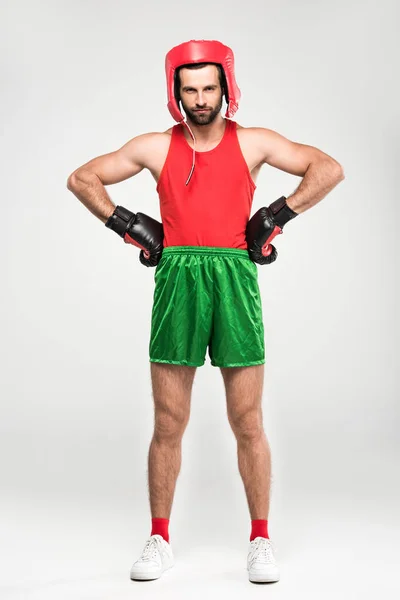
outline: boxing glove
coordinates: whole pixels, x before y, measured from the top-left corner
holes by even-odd
[[[162,223],[140,212],[134,213],[121,206],[117,206],[112,214],[105,223],[105,226],[113,230],[121,236],[126,243],[132,244],[141,249],[139,259],[142,264],[148,267],[157,265],[162,255],[164,234]]]
[[[282,196],[267,207],[263,207],[256,212],[248,222],[246,229],[246,239],[248,247],[248,252],[252,261],[262,265],[270,264],[276,260],[278,254],[275,246],[270,243],[276,235],[281,234],[284,226],[287,222],[299,215],[286,204],[286,197]]]

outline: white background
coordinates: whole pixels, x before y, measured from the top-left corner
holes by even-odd
[[[398,565],[399,503],[398,459],[399,455],[398,360],[399,322],[395,304],[398,285],[398,249],[394,234],[399,218],[397,163],[399,159],[398,4],[393,1],[266,1],[201,3],[175,2],[24,1],[1,3],[2,236],[0,478],[1,552],[0,597],[39,599],[152,597],[156,592],[166,597],[272,594],[274,598],[394,598],[400,589],[393,570]],[[154,270],[140,265],[138,251],[105,227],[65,188],[69,173],[91,158],[115,150],[140,133],[165,130],[174,124],[168,111],[164,69],[165,53],[173,46],[190,39],[217,39],[234,49],[237,80],[243,96],[235,118],[241,125],[271,128],[294,141],[316,146],[340,162],[347,177],[320,203],[289,224],[277,241],[279,260],[258,270],[265,324],[266,364],[263,404],[265,428],[272,450],[273,474],[269,532],[281,570],[281,581],[261,591],[247,581],[246,560],[251,521],[237,465],[235,440],[227,420],[222,375],[208,361],[197,373],[193,390],[191,419],[183,440],[183,458],[169,528],[177,565],[159,580],[142,584],[130,581],[129,572],[151,530],[147,485],[147,453],[152,433],[153,411],[148,354]],[[161,218],[153,177],[148,171],[107,189],[114,203]],[[291,195],[301,179],[265,165],[258,178],[252,213],[282,195]]]

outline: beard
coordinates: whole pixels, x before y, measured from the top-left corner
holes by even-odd
[[[185,105],[183,101],[181,100],[182,107],[188,119],[194,123],[195,125],[202,126],[208,125],[212,123],[220,112],[222,107],[223,97],[222,93],[220,99],[216,107],[212,108],[208,106],[204,107],[208,109],[207,112],[201,113],[195,111],[197,110],[192,109]]]

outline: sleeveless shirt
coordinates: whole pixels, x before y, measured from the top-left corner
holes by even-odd
[[[247,249],[245,231],[250,215],[253,197],[256,187],[242,153],[237,136],[235,121],[225,119],[226,125],[222,139],[216,147],[208,151],[195,153],[195,167],[188,185],[185,185],[192,166],[193,152],[184,135],[184,124],[177,124],[172,128],[171,139],[166,159],[160,174],[156,189],[160,199],[160,211],[164,232],[163,246],[209,246]]]

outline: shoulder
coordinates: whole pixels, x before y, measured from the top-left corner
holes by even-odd
[[[144,168],[152,166],[157,157],[165,155],[168,151],[169,146],[171,141],[171,137],[173,128],[172,127],[162,132],[150,132],[139,134],[128,141],[120,150],[120,152],[133,159],[137,160]]]
[[[173,127],[172,127],[162,132],[149,132],[137,135],[129,142],[134,142],[144,148],[154,148],[154,146],[158,146],[166,142],[169,142],[172,134]]]
[[[243,127],[237,123],[237,128],[238,133],[244,137],[251,139],[255,141],[259,139],[264,139],[269,137],[271,138],[278,134],[270,129],[262,127]]]
[[[239,125],[237,129],[237,135],[240,141],[243,145],[250,146],[263,152],[268,151],[287,140],[283,136],[274,130],[262,127],[243,127]]]

